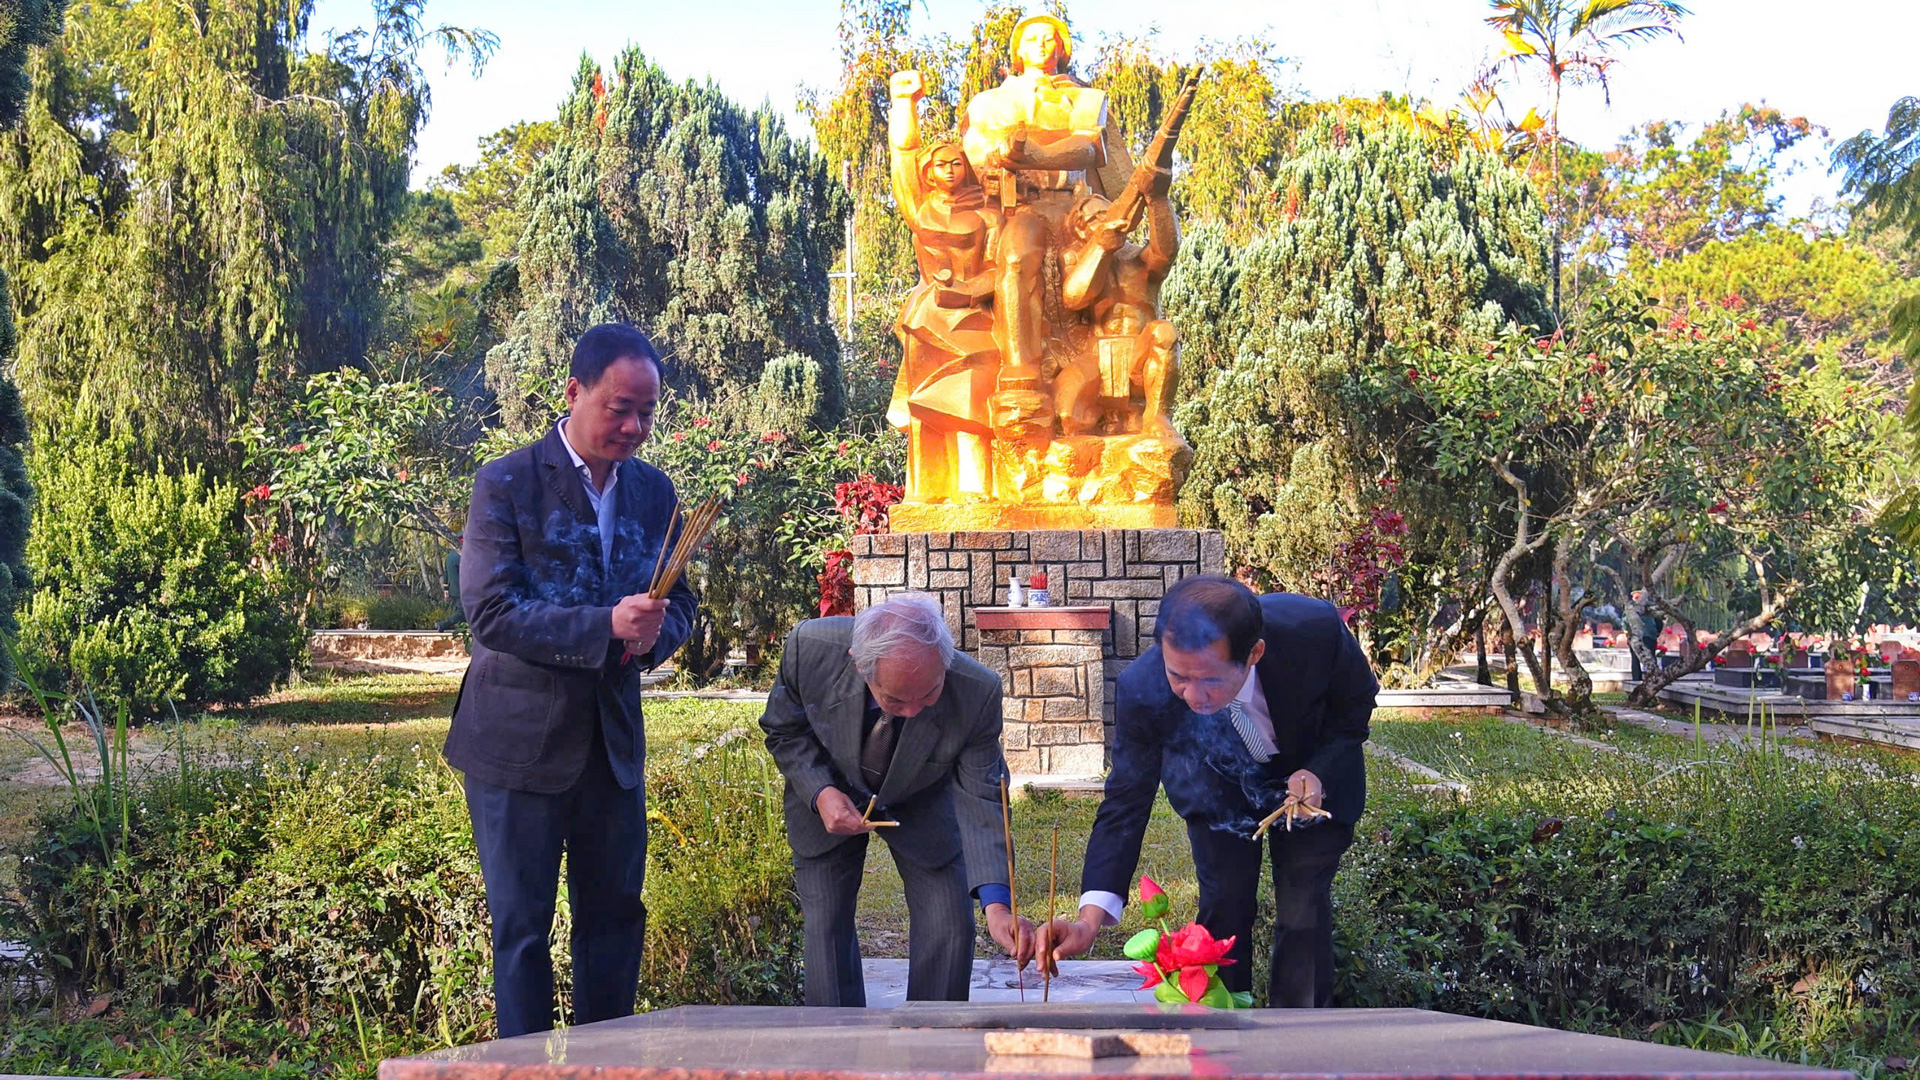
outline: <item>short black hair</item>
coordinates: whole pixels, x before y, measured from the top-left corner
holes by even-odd
[[[1182,578],[1163,595],[1155,620],[1155,641],[1163,646],[1170,645],[1185,652],[1208,649],[1214,642],[1226,639],[1231,661],[1243,665],[1263,632],[1264,620],[1257,595],[1247,586],[1231,577],[1217,574],[1202,574]]]
[[[645,360],[652,363],[663,384],[666,376],[660,355],[647,336],[636,327],[627,323],[605,323],[590,328],[577,339],[570,361],[569,376],[587,389],[598,382],[613,363],[624,359]]]

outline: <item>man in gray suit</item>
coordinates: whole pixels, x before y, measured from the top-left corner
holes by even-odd
[[[967,1000],[975,930],[968,895],[981,902],[991,936],[1023,966],[1034,955],[1034,925],[1011,914],[999,787],[1008,772],[1000,748],[1002,705],[1000,676],[956,651],[939,604],[926,594],[902,594],[851,617],[811,619],[792,630],[761,722],[769,749],[785,778],[786,823],[805,922],[806,1006],[863,1006],[866,1000],[854,918],[870,832],[882,834],[901,876],[910,916],[908,1000]]]

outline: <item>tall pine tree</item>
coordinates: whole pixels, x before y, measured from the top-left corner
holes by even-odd
[[[1231,561],[1250,568],[1269,585],[1326,594],[1340,546],[1361,533],[1376,506],[1402,511],[1415,530],[1405,543],[1423,582],[1458,585],[1481,490],[1452,492],[1418,479],[1432,473],[1410,460],[1405,418],[1367,407],[1358,391],[1393,346],[1444,346],[1489,338],[1510,321],[1546,325],[1547,229],[1541,204],[1523,177],[1492,156],[1468,148],[1444,159],[1409,125],[1364,109],[1364,123],[1326,116],[1303,136],[1272,187],[1273,222],[1242,246],[1228,242],[1217,228],[1200,228],[1189,236],[1162,299],[1182,336],[1182,374],[1176,422],[1197,452],[1181,496],[1183,520],[1225,532]]]
[[[635,48],[617,59],[610,77],[586,61],[560,114],[560,136],[521,191],[526,226],[518,248],[519,308],[504,342],[487,355],[488,376],[508,430],[529,435],[550,421],[575,337],[594,323],[626,319],[644,327],[669,356],[670,385],[677,391],[705,396],[724,385],[756,385],[767,362],[793,352],[819,364],[824,419],[832,423],[842,411],[839,347],[829,314],[827,276],[849,204],[844,190],[805,142],[793,138],[770,107],[745,112],[710,84],[675,83]]]

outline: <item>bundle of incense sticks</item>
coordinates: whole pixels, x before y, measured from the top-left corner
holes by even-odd
[[[1276,822],[1284,821],[1286,830],[1291,832],[1299,818],[1331,818],[1331,813],[1302,801],[1295,795],[1289,794],[1282,806],[1262,820],[1258,825],[1253,835],[1254,840],[1260,840]]]
[[[681,504],[676,500],[660,555],[656,557],[647,594],[651,599],[664,599],[678,581],[695,554],[704,543],[708,533],[722,506],[718,498],[708,498],[683,519]],[[623,649],[621,663],[626,664],[636,656],[630,643]],[[667,541],[672,541],[671,550],[667,546]]]
[[[708,533],[722,506],[718,498],[708,498],[682,519],[681,506],[677,501],[669,524],[668,536],[672,541],[672,549],[656,560],[647,595],[655,599],[665,598],[680,578],[696,552],[704,544]]]

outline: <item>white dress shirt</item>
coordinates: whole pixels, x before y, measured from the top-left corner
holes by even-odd
[[[1250,664],[1245,682],[1234,698],[1234,703],[1239,705],[1258,731],[1265,735],[1267,743],[1272,744],[1274,730],[1268,704],[1257,677],[1257,665]],[[1080,907],[1095,906],[1107,913],[1102,925],[1111,925],[1119,923],[1126,899],[1122,896],[1101,889],[1084,892],[1080,900]]]
[[[590,467],[572,445],[567,435],[568,416],[558,420],[557,428],[563,443],[581,479],[592,509],[595,514],[600,537],[603,570],[610,568],[612,542],[614,533],[614,514],[616,501],[613,497],[619,474],[619,463],[615,461],[609,471],[605,490],[596,489],[593,482]]]

